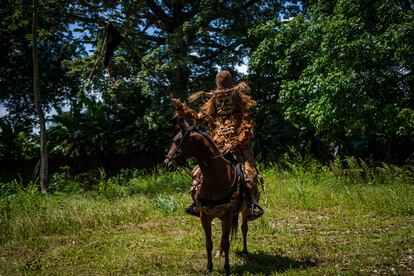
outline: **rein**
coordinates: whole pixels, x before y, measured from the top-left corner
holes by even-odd
[[[217,149],[217,147],[212,139],[207,135],[201,131],[196,128],[195,126],[192,126],[188,128],[182,136],[177,146],[176,147],[175,151],[171,158],[166,157],[171,160],[175,160],[175,159],[182,151],[181,146],[187,136],[193,131],[195,131],[199,133],[205,137],[210,143],[212,145]],[[222,158],[225,161],[231,164],[233,163],[223,156],[227,153],[222,153],[211,157],[208,161],[213,160],[218,158]],[[187,166],[183,166],[183,167],[191,169]],[[206,166],[207,164],[207,162],[203,162],[205,163]]]
[[[194,125],[193,127],[189,127],[186,131],[182,136],[177,146],[176,147],[175,151],[172,157],[171,156],[171,160],[174,160],[177,156],[179,154],[182,152],[181,146],[185,139],[189,134],[190,133],[195,129]]]
[[[232,166],[234,172],[234,176],[231,186],[230,184],[231,190],[228,195],[221,199],[215,200],[209,200],[198,197],[199,204],[202,206],[208,206],[209,208],[213,208],[220,205],[228,203],[232,198],[237,188],[237,178],[240,177],[240,182],[244,182],[244,178],[241,166],[241,164],[234,165],[231,161],[224,157],[227,153],[220,153],[209,158],[209,160],[203,162],[207,167],[207,161],[215,160],[216,159],[221,158]],[[182,136],[171,158],[167,158],[174,161],[176,157],[182,153],[182,149],[181,148],[182,144],[190,133],[193,131],[196,131],[204,136],[209,142],[213,146],[217,149],[217,147],[214,142],[210,137],[199,130],[194,126],[187,129]],[[185,170],[191,177],[192,175],[191,170],[188,166],[184,165]]]

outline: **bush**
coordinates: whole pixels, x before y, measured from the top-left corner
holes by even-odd
[[[156,197],[155,202],[156,206],[168,213],[171,213],[175,211],[181,206],[179,202],[176,199],[174,195],[168,194],[160,194]]]
[[[73,194],[80,194],[84,192],[85,190],[81,185],[79,182],[72,178],[70,174],[69,173],[69,167],[66,166],[62,168],[62,172],[54,173],[50,179],[48,190],[49,192],[54,193],[59,192]]]

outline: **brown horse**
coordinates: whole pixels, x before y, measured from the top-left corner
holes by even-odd
[[[243,199],[243,185],[240,184],[240,177],[237,169],[232,163],[225,159],[210,138],[195,128],[190,126],[184,119],[179,120],[180,132],[174,137],[172,146],[169,150],[164,163],[165,167],[169,170],[176,170],[178,165],[185,165],[187,159],[193,157],[196,159],[203,176],[202,182],[196,199],[197,205],[200,212],[200,218],[205,234],[206,239],[207,263],[207,268],[210,273],[213,269],[212,256],[213,245],[211,235],[211,223],[214,218],[220,218],[222,226],[222,232],[220,248],[216,256],[224,256],[225,261],[224,268],[228,275],[230,272],[229,257],[230,239],[230,233],[236,234],[237,230],[238,218],[239,213],[242,212],[242,223],[241,228],[243,235],[243,253],[247,255],[247,230],[248,232],[247,217],[248,211],[247,204]]]

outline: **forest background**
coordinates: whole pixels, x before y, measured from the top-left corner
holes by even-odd
[[[258,106],[253,115],[256,125],[253,147],[266,188],[261,194],[260,204],[266,212],[261,218],[249,223],[248,243],[250,254],[248,259],[241,254],[242,239],[232,241],[230,259],[231,271],[238,274],[257,275],[326,275],[357,274],[414,275],[414,71],[414,3],[410,0],[313,0],[306,1],[222,0],[144,0],[100,1],[38,0],[37,9],[32,9],[32,0],[0,0],[0,275],[43,274],[104,275],[108,274],[159,275],[199,275],[205,271],[205,244],[199,220],[183,212],[191,200],[187,190],[191,180],[185,170],[169,172],[159,166],[176,131],[170,100],[174,97],[184,100],[194,91],[214,89],[215,74],[222,69],[231,70],[236,82],[247,81]],[[33,49],[38,51],[40,70],[40,96],[46,117],[49,159],[49,186],[43,186],[39,178],[40,126],[34,99]],[[102,45],[108,20],[126,37],[116,50],[112,61],[115,84],[104,69]],[[214,248],[219,244],[220,223],[213,223]],[[223,272],[221,259],[215,259],[214,275]],[[38,11],[37,28],[33,28],[32,11]],[[191,105],[196,109],[202,100]]]
[[[207,91],[214,88],[214,76],[219,69],[230,69],[236,81],[248,81],[259,108],[254,114],[256,125],[254,149],[260,161],[275,162],[293,152],[302,156],[310,155],[325,161],[339,155],[400,164],[412,164],[414,148],[414,20],[413,1],[403,1],[338,1],[132,1],[61,1],[45,0],[39,2],[39,41],[41,100],[46,113],[50,171],[54,172],[67,165],[74,174],[103,167],[113,174],[124,168],[150,168],[161,162],[175,130],[170,99],[176,97],[185,100],[190,93],[201,90]],[[32,61],[31,1],[23,0],[13,1],[5,0],[0,3],[0,88],[1,113],[0,124],[0,169],[2,178],[31,176],[39,159],[39,128],[33,100]],[[107,21],[112,22],[127,39],[116,50],[112,63],[116,84],[112,83],[103,69],[101,47]],[[97,56],[101,56],[96,69],[91,76]]]

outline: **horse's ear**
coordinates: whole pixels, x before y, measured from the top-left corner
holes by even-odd
[[[179,126],[182,131],[187,131],[190,126],[186,120],[182,118],[181,117],[178,121]]]

